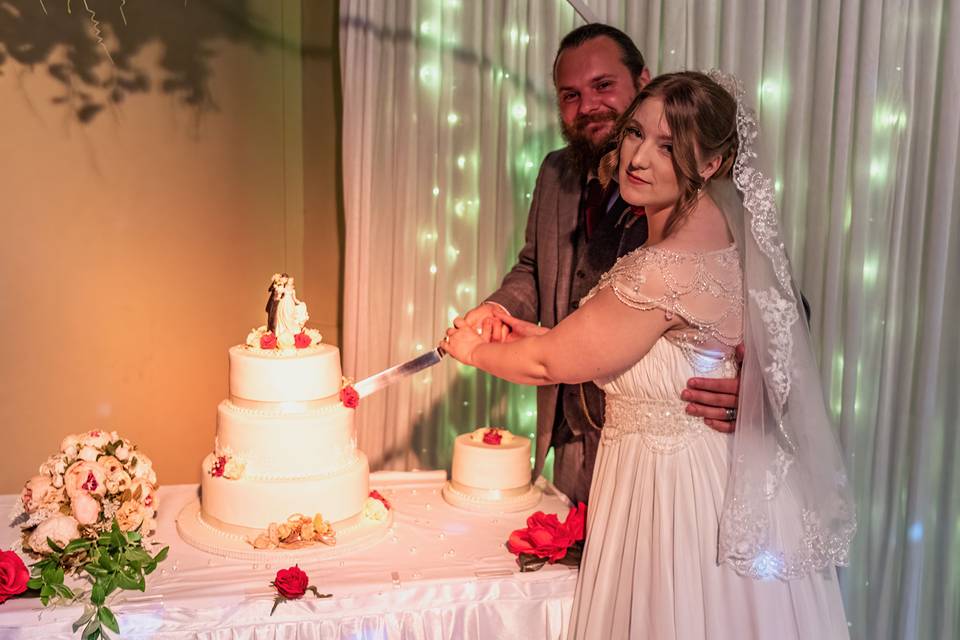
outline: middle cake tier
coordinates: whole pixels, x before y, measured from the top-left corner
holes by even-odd
[[[225,453],[243,462],[244,477],[259,479],[288,479],[334,473],[349,466],[357,457],[354,423],[354,410],[347,408],[334,399],[312,403],[252,403],[236,399],[222,401],[218,408],[218,420],[216,454]]]

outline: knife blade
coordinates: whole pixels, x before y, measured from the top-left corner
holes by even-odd
[[[439,363],[445,354],[439,347],[401,364],[396,365],[357,382],[352,385],[359,397],[363,398],[399,380]]]

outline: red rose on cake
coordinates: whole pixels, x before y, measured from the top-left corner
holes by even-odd
[[[260,338],[260,348],[266,350],[271,350],[277,348],[277,338],[275,334],[269,332],[264,334]]]
[[[295,335],[294,340],[295,347],[298,349],[303,349],[308,347],[311,345],[312,341],[311,337],[305,332],[302,332]]]
[[[359,403],[359,396],[356,390],[352,386],[348,385],[341,389],[340,394],[340,399],[343,405],[348,408],[356,408]]]
[[[495,445],[501,445],[502,436],[498,429],[494,428],[490,428],[484,433],[482,441],[486,444]]]

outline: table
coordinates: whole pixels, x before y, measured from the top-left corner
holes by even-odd
[[[322,593],[333,593],[332,599],[315,599],[309,592],[303,599],[281,604],[271,618],[274,591],[268,584],[283,565],[226,559],[208,555],[184,543],[176,534],[175,518],[182,507],[197,496],[196,484],[161,487],[157,540],[170,545],[169,558],[148,578],[146,594],[126,591],[117,593],[109,604],[118,617],[123,638],[274,639],[525,639],[552,639],[564,637],[576,582],[576,569],[551,564],[536,572],[522,574],[504,544],[512,530],[523,527],[530,512],[507,514],[474,514],[450,507],[440,495],[446,472],[379,472],[371,475],[371,486],[383,492],[394,506],[394,525],[384,540],[353,555],[299,563]],[[0,639],[75,638],[69,626],[83,611],[80,606],[43,608],[36,598],[15,598],[0,606]],[[545,491],[541,502],[532,510],[565,515],[569,507],[541,478]],[[7,549],[19,538],[19,529],[6,526],[0,529],[0,547]],[[9,513],[17,496],[0,496],[0,513]]]

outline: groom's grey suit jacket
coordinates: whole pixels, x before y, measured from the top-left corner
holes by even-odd
[[[516,264],[504,278],[499,289],[486,299],[503,306],[514,316],[530,322],[538,322],[545,327],[553,327],[573,311],[579,296],[584,295],[620,256],[646,241],[646,224],[636,225],[628,232],[613,228],[610,220],[605,234],[595,234],[591,253],[581,248],[578,253],[580,204],[583,178],[567,168],[569,163],[565,161],[565,148],[548,154],[541,165],[528,217],[524,244]],[[534,477],[541,473],[551,442],[553,429],[557,419],[559,385],[538,386],[537,399],[537,432]],[[602,419],[603,410],[601,405],[597,418]],[[579,280],[574,283],[575,270]]]

